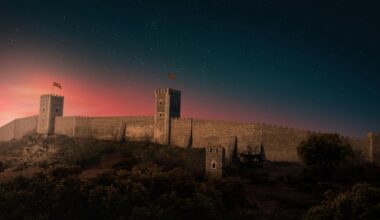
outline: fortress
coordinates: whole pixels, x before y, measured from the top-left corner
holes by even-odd
[[[243,152],[252,147],[265,146],[266,160],[277,161],[298,161],[296,147],[310,135],[316,132],[302,130],[259,123],[247,123],[197,119],[191,118],[181,118],[181,91],[169,88],[155,90],[156,104],[154,116],[92,117],[63,116],[64,104],[64,97],[53,95],[43,95],[40,99],[40,110],[38,115],[30,117],[17,119],[0,128],[0,142],[20,138],[26,134],[32,132],[48,135],[54,134],[75,137],[88,137],[105,140],[140,142],[152,142],[160,144],[177,146],[184,148],[203,148],[209,146],[219,146],[207,149],[206,161],[210,160],[210,164],[206,164],[206,169],[209,165],[213,169],[232,160],[234,150],[238,153]],[[344,137],[353,147],[355,151],[360,151],[367,161],[380,162],[380,134],[369,133],[366,138],[358,139]],[[216,160],[221,162],[214,165]]]

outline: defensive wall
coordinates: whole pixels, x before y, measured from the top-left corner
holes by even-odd
[[[153,140],[153,132],[154,118],[149,116],[138,116],[116,117],[84,117],[73,116],[69,117],[56,117],[54,130],[55,134],[64,135],[75,137],[89,137],[104,140],[109,140],[120,141],[124,140],[134,142],[149,142]]]
[[[234,152],[240,153],[250,149],[259,149],[262,143],[264,147],[266,158],[272,161],[298,161],[296,147],[309,136],[315,132],[261,123],[246,123],[229,121],[209,120],[189,118],[180,118],[181,93],[177,90],[169,89],[160,89],[155,91],[156,97],[156,111],[154,116],[95,117],[63,116],[64,98],[60,96],[48,95],[41,96],[40,112],[39,116],[35,116],[17,119],[0,128],[0,141],[7,141],[21,137],[29,132],[37,132],[47,135],[54,134],[78,137],[94,138],[104,140],[139,142],[152,142],[188,148],[203,148],[209,146],[224,147],[226,162],[231,161]],[[364,158],[370,161],[380,162],[380,134],[370,133],[367,138],[359,139],[353,139],[349,137],[342,137],[352,145],[355,151],[361,152]],[[38,131],[38,127],[43,128]]]
[[[37,124],[38,116],[30,116],[32,117],[28,117],[16,119],[10,122],[4,126],[0,128],[0,141],[8,141],[13,139],[17,139],[22,137],[26,134],[31,132],[35,132],[37,128]]]
[[[297,154],[296,147],[309,136],[318,132],[309,131],[261,123],[247,123],[197,119],[183,118],[173,118],[171,121],[171,144],[180,147],[194,147],[196,148],[215,145],[225,147],[225,151],[227,161],[232,159],[234,149],[238,153],[246,151],[249,147],[258,150],[262,142],[264,146],[265,152],[267,160],[276,161],[299,161]],[[355,139],[347,137],[342,137],[352,145],[354,150],[361,153],[365,159],[371,160],[370,151],[367,139]],[[374,146],[380,146],[377,138],[373,143]],[[373,149],[379,149],[375,147]]]

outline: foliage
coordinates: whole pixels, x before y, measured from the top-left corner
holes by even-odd
[[[304,217],[305,220],[320,220],[332,219],[339,220],[362,220],[378,219],[378,216],[380,216],[380,189],[371,186],[367,184],[358,184],[353,187],[351,191],[341,193],[337,193],[333,191],[329,191],[325,193],[325,197],[322,202],[318,205],[313,207],[308,211]]]
[[[297,153],[308,166],[318,166],[324,168],[332,168],[340,164],[348,159],[354,155],[352,148],[348,143],[342,140],[338,134],[319,134],[310,136],[306,141],[301,142],[297,149]]]
[[[119,169],[110,174],[99,176],[93,179],[81,179],[79,175],[81,171],[81,167],[59,167],[46,174],[39,174],[29,179],[20,177],[11,182],[0,184],[0,219],[58,219],[68,219],[72,220],[81,219],[217,219],[251,219],[255,217],[255,205],[248,202],[244,187],[244,182],[239,179],[231,179],[207,181],[196,181],[190,173],[180,167],[168,170],[153,164],[146,164],[134,167],[128,170]]]

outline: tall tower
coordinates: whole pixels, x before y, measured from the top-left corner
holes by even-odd
[[[161,144],[170,144],[170,126],[171,118],[180,117],[181,103],[181,91],[169,88],[165,88],[163,89],[156,89],[155,92],[156,102],[156,106],[154,124],[154,142]]]
[[[218,178],[223,177],[225,164],[225,148],[223,147],[207,147],[206,150],[206,158],[205,163],[206,161],[205,167],[207,176],[213,178]]]
[[[63,96],[47,95],[42,95],[40,99],[40,109],[39,113],[38,122],[37,132],[43,134],[50,135],[54,133],[54,129],[55,117],[58,116],[63,116],[64,98]]]
[[[372,162],[379,163],[380,161],[380,134],[374,133],[372,132],[368,134],[368,138],[369,156],[369,161]]]

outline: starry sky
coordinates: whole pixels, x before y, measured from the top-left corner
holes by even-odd
[[[376,1],[235,0],[197,0],[177,1],[109,0],[73,1],[5,0],[0,2],[0,126],[18,117],[34,115],[38,112],[39,96],[52,91],[52,81],[62,83],[63,89],[54,92],[65,96],[65,115],[95,116],[100,115],[154,115],[154,88],[170,87],[182,90],[182,115],[198,118],[261,122],[326,132],[335,132],[356,137],[364,137],[368,131],[380,131],[380,72],[379,61],[380,17]],[[167,73],[176,73],[177,80],[167,79]]]

